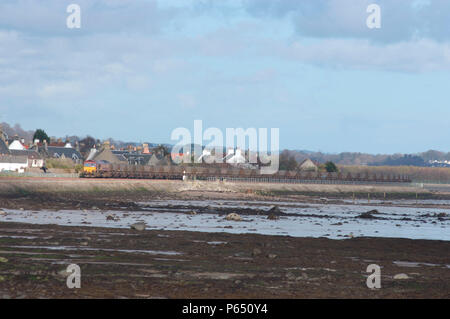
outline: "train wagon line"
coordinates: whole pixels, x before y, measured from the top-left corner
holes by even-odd
[[[337,184],[360,184],[411,183],[411,179],[407,176],[403,175],[365,174],[353,174],[312,172],[290,171],[279,170],[276,174],[269,175],[260,174],[259,169],[248,169],[235,167],[209,166],[192,166],[176,165],[154,166],[146,166],[122,164],[113,164],[105,162],[86,161],[80,177],[85,178],[102,178],[147,179],[187,180],[250,182],[285,183],[314,183]]]

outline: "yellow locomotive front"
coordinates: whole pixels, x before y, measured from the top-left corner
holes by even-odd
[[[97,163],[94,161],[85,161],[83,169],[84,174],[95,174],[97,170]]]

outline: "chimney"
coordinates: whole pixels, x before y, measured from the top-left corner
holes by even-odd
[[[39,153],[39,139],[35,139],[34,142],[34,147],[37,153],[38,151]]]

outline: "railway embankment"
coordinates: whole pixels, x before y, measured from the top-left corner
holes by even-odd
[[[51,178],[26,177],[0,177],[0,196],[24,196],[36,194],[87,194],[94,195],[115,194],[120,195],[143,194],[176,197],[180,195],[199,194],[203,197],[237,197],[242,194],[248,197],[269,197],[310,196],[324,196],[336,198],[365,198],[369,199],[404,198],[418,198],[422,199],[450,197],[450,192],[430,189],[414,185],[380,184],[311,184],[262,183],[203,181],[153,180],[114,179]]]

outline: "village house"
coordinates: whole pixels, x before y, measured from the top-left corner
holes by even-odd
[[[28,159],[28,167],[33,168],[40,168],[44,166],[44,159],[36,150],[30,149],[26,146],[23,139],[21,139],[16,135],[9,145],[9,152],[11,156],[21,157],[26,156]]]
[[[10,155],[10,151],[7,145],[4,140],[0,138],[0,156],[3,155]]]
[[[46,141],[40,144],[37,139],[34,144],[33,149],[38,151],[43,157],[48,158],[65,159],[69,159],[78,164],[83,163],[83,158],[79,151],[75,147],[74,149],[70,143],[58,143],[59,146],[50,146],[53,144],[47,145]]]
[[[2,155],[1,155],[0,156],[0,172],[7,171],[17,172],[20,173],[24,173],[25,171],[28,167],[28,158],[25,156]]]
[[[153,152],[149,150],[148,144],[145,144],[141,147],[128,147],[127,150],[114,150],[107,140],[100,149],[92,148],[86,160],[102,161],[114,164],[145,165],[152,166],[167,165],[171,163],[164,157]]]
[[[11,154],[11,152],[3,139],[0,139],[0,172],[6,171],[10,171],[22,173],[25,172],[25,169],[28,168],[28,157],[21,155],[15,155]]]
[[[10,142],[8,146],[9,149],[12,150],[26,150],[27,148],[27,146],[25,144],[25,140],[23,139],[18,139],[20,138],[16,135]]]
[[[96,148],[91,149],[90,153],[87,158],[86,160],[101,161],[114,164],[127,164],[127,160],[120,151],[118,154],[114,154],[115,151],[111,150],[110,142],[106,140],[100,149],[94,149]]]
[[[315,163],[315,162],[308,158],[309,159],[306,159],[302,162],[299,165],[299,169],[300,171],[313,172],[317,172],[318,170],[318,164]]]

